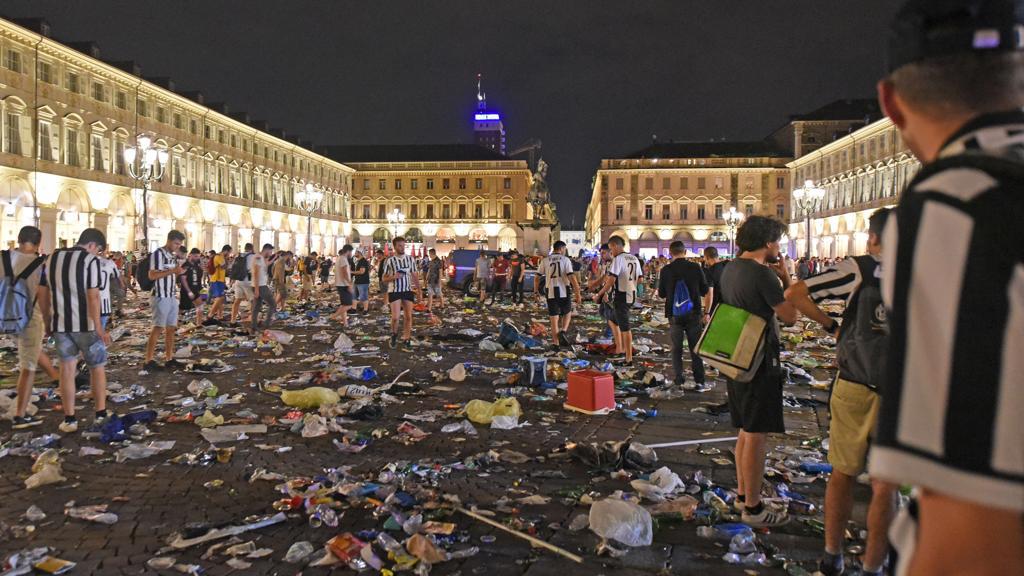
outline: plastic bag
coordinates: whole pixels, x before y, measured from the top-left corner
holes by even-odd
[[[289,548],[283,560],[288,563],[297,564],[305,560],[308,556],[314,552],[314,547],[309,541],[299,541],[292,544]]]
[[[629,546],[648,546],[652,543],[653,529],[651,515],[646,509],[632,502],[618,499],[609,498],[594,503],[591,507],[589,515],[590,529],[603,538],[613,540]]]
[[[354,347],[354,343],[345,333],[340,333],[335,341],[333,345],[334,349],[339,352],[347,352],[351,351]]]
[[[481,351],[494,352],[501,351],[505,349],[501,344],[489,339],[485,339],[481,340],[478,346]]]
[[[333,390],[321,387],[312,387],[299,390],[287,390],[282,392],[281,399],[286,405],[302,409],[312,409],[317,408],[322,405],[337,404],[340,399],[337,393]]]
[[[61,482],[67,480],[62,475],[61,463],[58,452],[53,449],[47,449],[38,456],[32,467],[33,474],[25,480],[26,489],[33,489],[45,485]]]
[[[287,345],[293,340],[294,336],[286,332],[278,330],[265,330],[263,334],[263,339],[269,341],[271,340],[283,344]]]
[[[222,425],[225,421],[223,416],[213,414],[210,410],[206,410],[203,415],[195,419],[194,423],[203,428],[209,428]]]
[[[491,424],[494,416],[513,416],[518,419],[522,414],[518,400],[513,397],[499,399],[495,402],[488,402],[481,400],[471,400],[465,407],[466,416],[473,422],[480,424]]]
[[[493,415],[491,423],[491,428],[496,429],[511,430],[519,427],[518,417],[514,416],[500,415]]]
[[[684,489],[685,485],[679,476],[671,471],[668,467],[661,467],[650,475],[650,482],[658,487],[667,494]]]
[[[463,363],[458,363],[452,368],[448,371],[448,375],[449,379],[455,382],[463,382],[466,378],[466,371],[465,367]]]

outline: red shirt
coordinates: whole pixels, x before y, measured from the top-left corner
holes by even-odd
[[[500,259],[495,262],[494,266],[494,270],[495,276],[507,276],[509,265],[508,260]]]

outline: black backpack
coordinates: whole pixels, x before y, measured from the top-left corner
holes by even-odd
[[[251,254],[243,254],[235,258],[228,273],[228,278],[237,281],[248,281],[250,278],[250,273],[248,265],[248,259]]]
[[[880,279],[878,275],[879,264],[871,255],[862,255],[853,258],[859,268],[861,281],[844,312],[837,350],[840,377],[845,380],[865,385],[873,389],[880,385],[884,377],[888,347],[889,330],[885,307],[881,295]]]
[[[148,255],[144,258],[140,259],[135,268],[135,277],[140,288],[144,291],[151,291],[154,287],[154,281],[149,278],[151,255]]]

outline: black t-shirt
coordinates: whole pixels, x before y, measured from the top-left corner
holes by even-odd
[[[186,284],[192,292],[197,293],[202,289],[202,282],[204,270],[201,263],[193,263],[189,261],[184,263],[183,267],[185,270],[183,274]]]
[[[712,302],[712,311],[722,300],[722,274],[728,263],[727,261],[720,261],[709,267],[703,269],[709,285],[713,289]]]
[[[371,267],[369,261],[363,257],[362,259],[358,260],[354,267],[353,282],[357,285],[370,284],[370,273]]]
[[[672,312],[676,283],[681,280],[685,282],[693,305],[693,314],[700,316],[702,311],[702,297],[708,293],[709,285],[702,268],[698,264],[682,259],[677,259],[661,269],[658,292],[660,297],[665,298],[665,313],[667,317],[672,318]]]
[[[721,277],[722,291],[722,302],[746,310],[763,318],[770,324],[769,340],[777,346],[779,341],[778,327],[775,317],[774,307],[785,301],[781,282],[774,272],[767,266],[746,258],[737,258],[726,267]]]

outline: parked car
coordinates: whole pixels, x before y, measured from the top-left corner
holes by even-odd
[[[476,249],[455,249],[449,254],[448,279],[448,287],[460,290],[465,294],[475,296],[479,294],[475,283],[475,263],[479,255],[480,251]],[[523,292],[533,292],[535,269],[527,266],[523,283]],[[500,252],[496,250],[484,250],[483,252],[490,258],[496,257]],[[506,282],[505,289],[509,291],[510,283]]]

